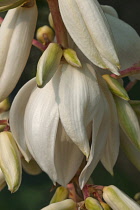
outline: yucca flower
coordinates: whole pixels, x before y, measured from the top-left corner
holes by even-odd
[[[37,9],[35,1],[33,6],[29,8],[23,7],[19,7],[12,9],[8,11],[0,28],[0,91],[0,101],[4,100],[12,91],[15,87],[19,79],[26,64],[30,51],[31,47],[37,19]]]
[[[94,69],[88,64],[84,64],[81,69],[66,64],[62,64],[55,75],[50,82],[46,84],[44,88],[37,88],[34,79],[28,82],[18,93],[12,105],[10,113],[10,127],[16,141],[20,149],[26,160],[30,160],[30,156],[29,151],[42,169],[44,171],[48,174],[53,181],[65,186],[73,177],[80,166],[85,155],[87,159],[87,164],[81,173],[80,182],[82,188],[90,176],[93,170],[101,158],[106,168],[112,172],[112,168],[117,158],[119,145],[118,132],[118,126],[116,112],[111,106],[111,114],[110,112],[109,103],[113,104],[112,97],[108,103],[108,100],[100,88]],[[108,138],[108,143],[107,148],[112,151],[115,146],[115,153],[113,150],[113,156],[110,163],[107,159],[107,157],[102,157],[102,152],[106,149],[105,145]],[[91,147],[90,146],[91,129],[93,133]],[[115,132],[115,138],[111,137]],[[108,124],[105,122],[109,117]],[[111,125],[112,123],[112,129],[109,129]],[[112,145],[110,141],[113,141]]]

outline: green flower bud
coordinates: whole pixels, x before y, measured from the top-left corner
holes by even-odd
[[[104,202],[100,202],[100,203],[104,210],[111,210],[111,209],[108,204],[107,204]]]
[[[8,98],[7,98],[1,102],[0,103],[0,113],[7,111],[10,109],[10,103]]]
[[[120,98],[116,97],[114,97],[116,104],[116,106],[119,118],[120,125],[122,129],[126,135],[133,144],[134,145],[140,150],[140,129],[138,120],[136,115],[134,111],[128,102]]]
[[[85,206],[87,210],[103,210],[103,209],[99,202],[95,199],[91,197],[87,197],[89,198],[86,198],[85,202]]]
[[[43,87],[46,83],[48,83],[55,73],[59,65],[62,55],[62,50],[58,44],[56,43],[50,43],[48,47],[44,52],[39,60],[37,67],[37,71],[36,80],[39,87]]]
[[[75,51],[69,48],[67,50],[66,48],[63,52],[63,55],[67,62],[71,65],[77,67],[82,67],[82,66],[79,59],[78,59],[77,55]]]
[[[107,74],[102,76],[105,81],[107,82],[108,86],[112,93],[121,98],[128,101],[129,99],[129,97],[126,91],[122,85],[120,84],[118,80],[111,77],[111,76]]]
[[[60,186],[62,187],[58,187],[50,202],[50,204],[53,203],[59,202],[65,200],[67,197],[68,199],[68,193],[69,193],[67,188]]]
[[[9,132],[1,132],[0,135],[0,166],[3,173],[8,186],[8,189],[12,192],[13,192],[17,191],[20,185],[21,181],[21,173],[22,175],[21,164],[20,155],[14,139],[11,133]]]

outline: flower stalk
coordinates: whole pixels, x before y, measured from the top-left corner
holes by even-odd
[[[54,24],[56,36],[57,42],[58,44],[62,45],[62,47],[66,48],[68,44],[67,37],[67,32],[61,17],[58,4],[58,0],[47,0],[50,10],[50,12],[51,12]]]
[[[111,74],[110,76],[116,79],[125,78],[123,77],[131,76],[136,74],[140,74],[140,67],[137,67],[133,66],[131,67],[121,71],[120,73],[119,71],[120,75],[119,76],[114,74]]]

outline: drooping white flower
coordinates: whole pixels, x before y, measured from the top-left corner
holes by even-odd
[[[15,99],[11,108],[10,115],[10,126],[15,139],[22,153],[27,160],[31,158],[27,150],[28,149],[41,168],[50,176],[53,182],[57,182],[62,185],[66,185],[72,178],[74,176],[80,165],[85,154],[88,157],[90,153],[89,141],[91,133],[91,127],[90,127],[92,119],[94,119],[102,105],[102,100],[95,72],[93,68],[88,64],[84,64],[82,68],[80,69],[73,67],[67,64],[62,64],[55,75],[49,83],[42,89],[35,87],[35,81],[34,79],[30,81],[20,90]]]
[[[12,91],[16,85],[23,70],[26,64],[30,51],[35,28],[37,19],[37,8],[35,3],[34,2],[34,6],[29,8],[21,7],[19,7],[9,10],[0,28],[0,91],[0,101],[4,100]]]

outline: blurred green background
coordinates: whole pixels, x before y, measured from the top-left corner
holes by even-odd
[[[49,193],[52,186],[52,183],[48,177],[45,173],[35,176],[28,175],[23,172],[22,184],[19,189],[16,193],[12,194],[6,188],[0,192],[0,210],[38,210],[42,208],[48,204],[54,192]],[[130,162],[126,158],[122,151],[120,151],[119,158],[115,166],[114,171],[114,178],[105,170],[101,164],[98,164],[92,176],[95,184],[104,185],[108,185],[113,184],[117,186],[132,197],[133,197],[136,192],[140,192],[140,174]],[[127,22],[134,27],[136,31],[140,34],[140,0],[99,0],[101,4],[113,6],[117,11],[120,18]],[[41,55],[40,51],[34,47],[32,47],[31,54],[24,72],[20,80],[12,94],[11,101],[12,98],[17,92],[22,85],[28,80],[34,76],[36,71],[36,67],[38,60]],[[47,4],[45,0],[39,0],[37,1],[39,12],[37,28],[43,25],[48,24],[48,14],[49,12]],[[129,93],[131,99],[140,99],[140,82],[138,82],[133,89]],[[2,17],[6,13],[1,13]],[[126,79],[125,83],[129,82]]]

